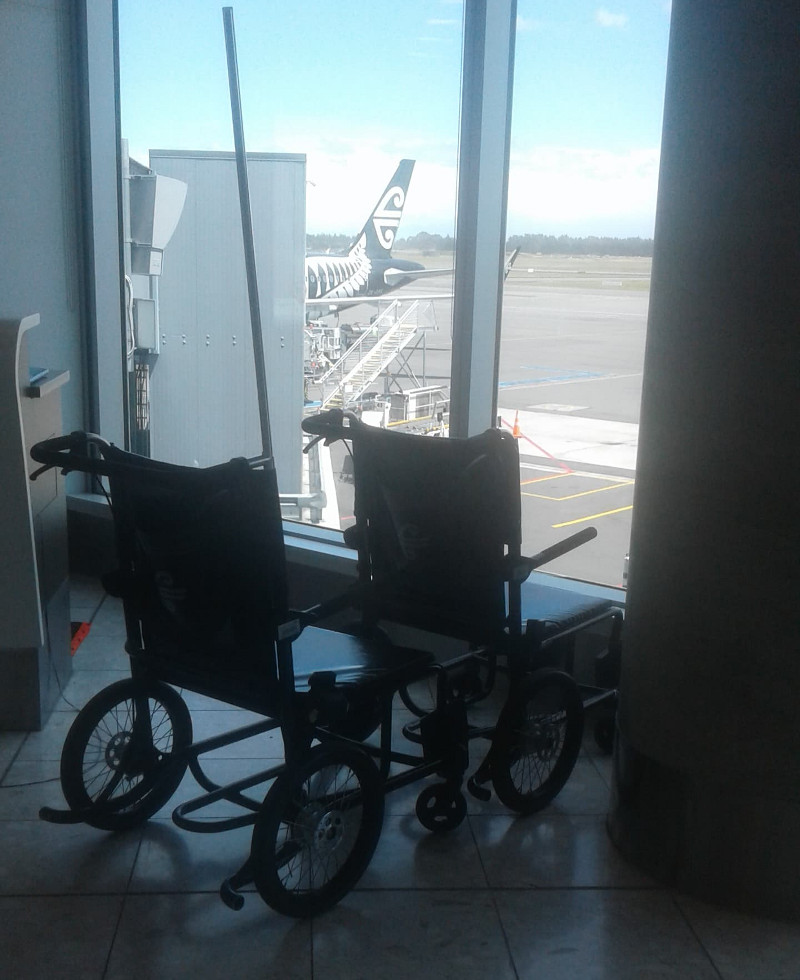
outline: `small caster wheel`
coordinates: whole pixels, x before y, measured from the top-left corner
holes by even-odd
[[[416,805],[416,814],[421,824],[427,829],[436,833],[443,833],[456,828],[461,824],[467,812],[466,801],[460,790],[449,786],[445,783],[427,786],[419,795]]]

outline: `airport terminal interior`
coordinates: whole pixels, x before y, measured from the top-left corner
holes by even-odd
[[[0,860],[0,935],[6,976],[28,980],[57,977],[67,980],[121,980],[125,978],[273,977],[321,980],[434,977],[470,980],[527,978],[617,980],[787,980],[798,977],[799,925],[724,910],[665,887],[621,858],[604,829],[611,782],[611,759],[599,752],[589,731],[570,781],[545,812],[515,818],[495,799],[486,804],[468,796],[468,820],[450,834],[434,835],[423,829],[413,812],[418,785],[391,794],[379,847],[358,887],[332,911],[309,922],[289,919],[269,910],[251,889],[242,910],[234,913],[219,900],[218,887],[248,848],[249,829],[208,836],[184,833],[171,823],[168,806],[143,828],[115,837],[85,826],[59,827],[37,820],[40,805],[63,805],[57,774],[62,741],[76,710],[94,691],[127,674],[120,601],[105,596],[95,579],[77,577],[73,584],[73,616],[93,624],[78,650],[73,677],[42,732],[0,734],[2,850]],[[234,727],[237,713],[219,703],[188,695],[197,737]],[[260,765],[264,744],[252,740],[218,753],[210,771],[238,775]],[[175,805],[199,790],[188,774],[174,801]]]
[[[517,818],[496,801],[468,796],[466,820],[448,834],[428,833],[415,817],[415,785],[388,794],[383,835],[362,880],[334,909],[308,921],[270,911],[250,885],[240,912],[220,902],[219,886],[248,849],[249,827],[215,835],[187,834],[172,823],[167,806],[141,827],[112,835],[78,823],[59,826],[38,819],[40,806],[63,806],[58,767],[64,738],[79,709],[101,688],[129,675],[121,601],[105,594],[87,556],[103,531],[94,501],[70,487],[70,526],[82,539],[67,541],[63,486],[53,478],[29,489],[24,441],[54,434],[53,407],[59,398],[66,430],[93,424],[124,445],[121,338],[101,325],[119,321],[124,286],[121,271],[116,1],[12,2],[0,6],[0,133],[21,151],[4,161],[3,234],[0,240],[0,623],[0,944],[3,975],[24,980],[210,977],[387,978],[396,977],[635,980],[800,980],[800,815],[798,506],[790,462],[797,450],[798,264],[800,73],[794,4],[673,2],[654,258],[650,293],[618,713],[612,755],[602,753],[592,737],[591,715],[573,774],[555,800],[539,813]],[[217,750],[212,771],[234,777],[283,752],[278,736]],[[248,712],[187,692],[196,735],[210,735],[251,719]],[[472,57],[485,30],[497,41],[517,3],[465,1]],[[311,588],[334,567],[325,540],[305,537],[296,547],[294,572]],[[33,375],[17,378],[17,357],[29,341],[32,363],[61,368],[32,395]],[[89,625],[83,640],[59,662],[53,636],[72,622]],[[176,803],[196,789],[187,774]]]

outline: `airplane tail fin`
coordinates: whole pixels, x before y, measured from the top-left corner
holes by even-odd
[[[396,171],[356,239],[350,247],[351,252],[364,240],[367,257],[385,259],[390,256],[406,199],[407,192],[415,162],[414,160],[402,159],[399,164]]]

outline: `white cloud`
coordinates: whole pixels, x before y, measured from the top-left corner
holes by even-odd
[[[651,237],[653,233],[659,159],[658,147],[615,152],[588,148],[540,146],[512,156],[509,182],[508,235],[530,233]],[[449,235],[453,232],[456,197],[456,152],[454,144],[432,148],[426,141],[403,140],[401,152],[378,137],[334,140],[321,137],[305,141],[307,177],[314,184],[306,189],[307,226],[310,233],[357,234],[403,155],[417,159],[398,236],[407,237],[422,231]]]
[[[636,149],[621,153],[590,149],[576,149],[550,146],[512,157],[509,183],[508,234],[532,233],[589,235],[636,236],[649,237],[653,234],[659,159],[658,148]]]
[[[623,28],[628,24],[628,15],[620,13],[613,13],[604,8],[599,8],[594,16],[597,23],[604,27]]]
[[[542,21],[531,18],[527,18],[517,15],[516,27],[517,33],[536,31],[542,27]]]
[[[331,153],[328,148],[321,147],[307,153],[307,178],[316,185],[308,188],[306,200],[307,226],[310,233],[330,232],[355,235],[362,226],[397,166],[401,157],[382,145],[362,143],[357,147],[357,152]],[[452,235],[455,210],[455,166],[418,159],[410,185],[403,217],[398,234],[401,238],[423,231]],[[404,154],[414,159],[416,149],[405,143]]]

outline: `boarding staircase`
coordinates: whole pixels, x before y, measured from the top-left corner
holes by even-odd
[[[381,373],[413,339],[418,329],[417,315],[419,303],[414,301],[398,316],[401,304],[395,300],[372,324],[371,330],[361,335],[345,354],[326,374],[321,380],[326,390],[322,400],[322,408],[344,408],[358,400]],[[391,324],[386,330],[386,324]]]

